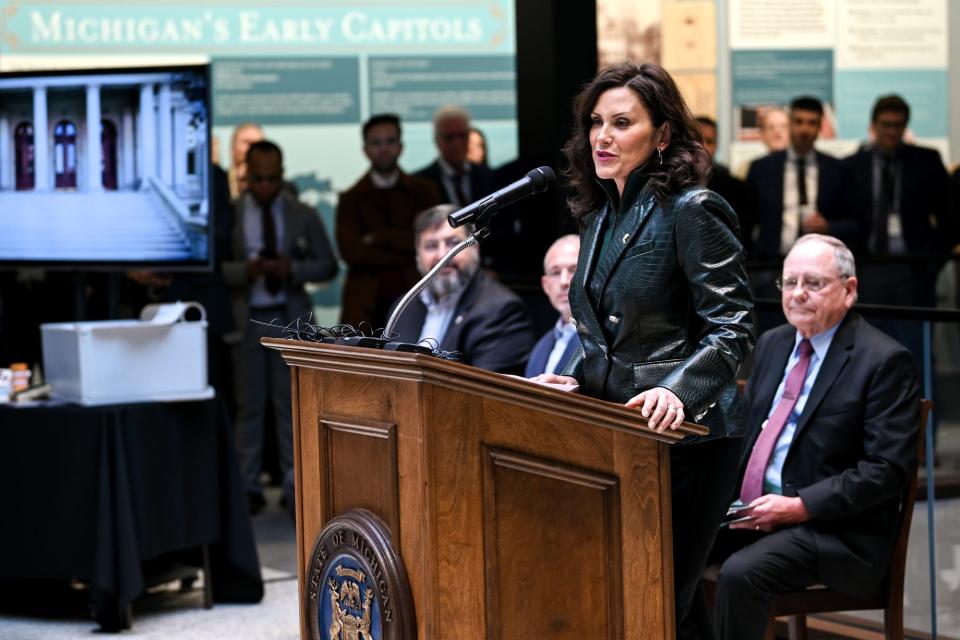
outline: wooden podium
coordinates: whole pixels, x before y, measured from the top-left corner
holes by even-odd
[[[688,433],[707,433],[704,427],[686,424],[680,432],[651,433],[636,410],[427,356],[268,338],[262,344],[280,351],[292,370],[298,570],[301,595],[312,546],[325,521],[345,510],[361,506],[380,516],[390,528],[411,582],[420,639],[607,638],[674,638],[669,445]],[[309,638],[301,596],[301,638]]]

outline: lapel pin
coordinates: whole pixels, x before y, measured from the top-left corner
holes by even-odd
[[[458,315],[455,319],[454,321],[455,325],[457,325],[461,324],[463,320],[463,316],[462,315]]]
[[[626,244],[629,238],[629,234],[628,233],[623,235],[622,242],[624,244]]]

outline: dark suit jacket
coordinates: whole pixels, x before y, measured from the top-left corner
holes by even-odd
[[[896,152],[901,173],[899,208],[903,240],[907,250],[911,252],[946,251],[957,242],[955,220],[948,213],[948,175],[936,150],[912,145],[901,145]],[[873,153],[871,149],[863,149],[843,160],[843,207],[857,219],[860,231],[850,248],[855,251],[865,251],[873,228],[874,219],[874,190]],[[936,223],[936,229],[931,224],[931,217]]]
[[[960,221],[960,168],[956,168],[950,176],[950,216],[955,221]]]
[[[312,305],[303,285],[307,282],[324,282],[334,278],[338,269],[336,258],[328,240],[323,223],[315,209],[282,192],[278,197],[283,198],[284,235],[279,252],[290,259],[290,276],[285,285],[287,299],[285,317],[290,320],[300,317],[312,309]],[[222,263],[223,274],[231,293],[236,328],[242,337],[249,323],[249,282],[246,271],[247,252],[243,210],[245,198],[241,197],[236,200],[230,257]]]
[[[782,228],[784,189],[784,173],[787,151],[777,151],[751,162],[746,181],[753,198],[755,219],[748,221],[743,233],[745,239],[752,239],[755,227],[759,227],[759,233],[750,253],[753,258],[780,258],[780,240]],[[830,233],[848,243],[856,239],[858,228],[857,221],[840,207],[841,191],[841,162],[832,156],[817,151],[818,181],[816,208],[831,224]]]
[[[368,171],[357,183],[340,195],[336,211],[336,238],[341,257],[349,267],[342,292],[341,322],[356,324],[366,320],[376,327],[382,326],[385,314],[394,300],[420,279],[415,266],[415,254],[413,220],[418,213],[441,202],[435,185],[427,180],[401,173],[395,186],[389,189],[377,189]]]
[[[745,182],[732,175],[728,168],[722,164],[713,161],[710,179],[706,186],[725,199],[737,215],[741,233],[749,232],[749,226],[755,218],[753,197]],[[741,237],[741,241],[746,244],[749,238]]]
[[[811,519],[804,525],[812,528],[817,544],[819,577],[825,585],[844,592],[865,594],[877,588],[886,575],[890,553],[897,530],[899,499],[916,464],[920,397],[917,369],[909,351],[862,319],[856,312],[849,312],[836,333],[799,419],[782,471],[783,495],[801,497]],[[754,366],[745,393],[748,429],[740,465],[740,479],[765,419],[795,343],[796,329],[784,324],[760,336],[755,352]]]
[[[483,369],[500,373],[521,374],[534,340],[533,328],[521,299],[503,285],[478,271],[470,281],[460,298],[445,336],[439,346],[440,350],[460,353],[464,363]],[[413,299],[398,320],[395,329],[400,342],[417,342],[428,310],[418,297]]]
[[[547,362],[556,342],[553,327],[538,340],[532,351],[524,373],[524,377],[532,377],[544,373],[554,373],[562,371],[572,358],[580,346],[579,337],[575,334],[571,337],[558,362],[554,371],[545,371]]]
[[[470,196],[474,202],[494,191],[494,175],[492,170],[482,165],[470,163]],[[443,182],[443,170],[437,160],[417,171],[414,175],[433,181],[437,188],[441,199],[441,203],[450,203],[451,201]],[[463,203],[464,206],[470,203]]]

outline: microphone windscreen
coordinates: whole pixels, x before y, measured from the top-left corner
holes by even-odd
[[[552,186],[556,180],[555,174],[551,168],[547,166],[542,166],[527,173],[526,177],[530,179],[537,193],[543,192]]]

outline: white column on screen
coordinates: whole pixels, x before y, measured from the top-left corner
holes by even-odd
[[[46,87],[35,87],[33,91],[33,120],[34,142],[34,174],[36,191],[47,191],[51,190],[50,171],[50,158],[47,101],[47,92]]]
[[[132,187],[135,181],[135,156],[134,133],[133,114],[129,109],[125,109],[122,115],[122,129],[120,145],[122,150],[121,154],[122,162],[122,177],[121,188],[126,187]]]
[[[4,114],[0,114],[0,190],[5,190],[11,188],[10,174],[14,168],[15,159],[15,154],[11,142],[10,127],[8,117]]]
[[[171,87],[167,82],[159,86],[159,99],[158,114],[159,122],[157,143],[159,147],[159,156],[160,160],[159,175],[162,181],[169,186],[173,184],[173,137],[171,93]]]
[[[87,85],[86,90],[86,129],[87,187],[89,191],[103,191],[102,177],[103,169],[102,146],[102,135],[100,91],[100,87],[96,85]]]
[[[140,175],[143,180],[156,174],[157,148],[156,143],[157,139],[154,94],[153,84],[143,84],[140,89],[140,102],[139,107],[140,125],[138,139],[138,155],[140,162]]]

